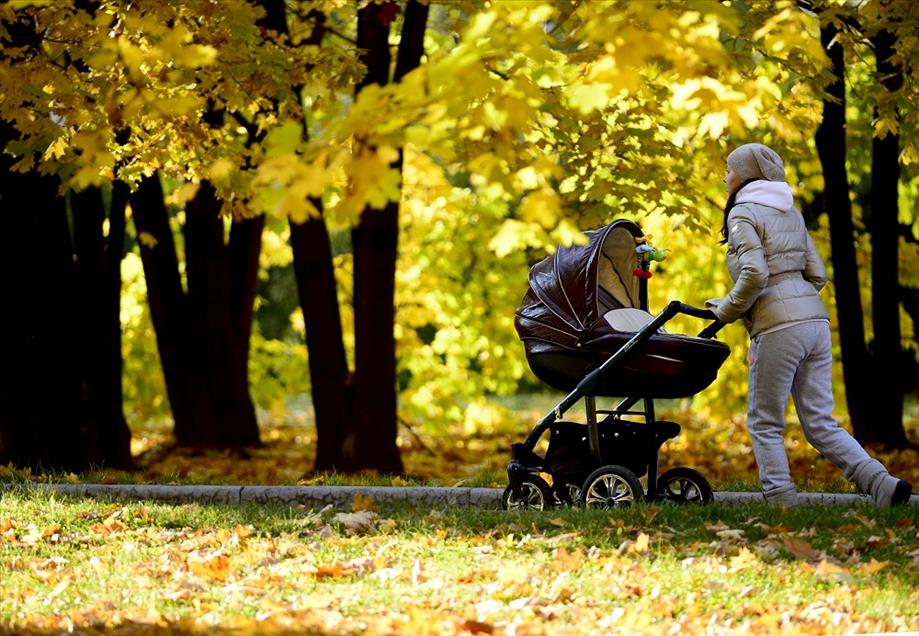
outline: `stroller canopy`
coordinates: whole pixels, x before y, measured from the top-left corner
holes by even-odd
[[[647,309],[646,282],[632,274],[636,266],[635,238],[644,236],[638,225],[628,220],[616,220],[603,228],[585,233],[589,239],[586,244],[557,249],[555,253],[532,267],[529,274],[530,289],[517,313],[517,325],[521,339],[536,338],[573,346],[611,309],[628,308]]]

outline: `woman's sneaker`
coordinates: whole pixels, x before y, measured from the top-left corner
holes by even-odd
[[[903,505],[909,502],[912,492],[912,485],[908,482],[901,479],[898,482],[891,497],[890,506]]]

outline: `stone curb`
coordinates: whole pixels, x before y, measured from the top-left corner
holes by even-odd
[[[224,486],[190,485],[50,484],[29,483],[25,484],[0,484],[0,490],[9,490],[18,486],[29,489],[48,490],[71,496],[135,501],[142,500],[182,503],[236,504],[246,502],[261,504],[276,503],[296,504],[313,507],[333,506],[350,508],[356,495],[367,497],[378,503],[403,502],[439,507],[475,507],[487,509],[500,509],[502,489],[491,488],[397,487],[362,486]],[[871,503],[867,496],[844,493],[800,493],[801,504],[839,505],[850,506]],[[714,492],[714,503],[732,506],[763,502],[762,494],[754,492]],[[909,505],[919,506],[919,495],[912,495]]]

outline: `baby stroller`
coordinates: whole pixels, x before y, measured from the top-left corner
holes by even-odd
[[[656,317],[648,313],[647,287],[648,263],[642,260],[644,237],[638,225],[628,220],[617,220],[602,229],[587,232],[588,243],[560,249],[530,269],[529,290],[516,314],[515,326],[525,346],[528,363],[538,379],[568,394],[551,412],[541,419],[523,443],[512,444],[511,460],[507,468],[509,484],[502,497],[505,509],[546,509],[560,504],[607,508],[645,499],[704,504],[712,500],[712,488],[700,472],[680,466],[657,476],[660,446],[680,433],[680,424],[655,419],[654,399],[688,397],[711,385],[731,349],[712,338],[724,324],[715,320],[696,337],[667,334],[662,325],[679,313],[712,320],[712,312],[673,301]],[[562,420],[565,413],[583,398],[586,408],[586,424]],[[611,410],[597,410],[596,397],[624,398]],[[544,458],[534,451],[545,431],[551,432]],[[647,474],[647,491],[638,479]]]

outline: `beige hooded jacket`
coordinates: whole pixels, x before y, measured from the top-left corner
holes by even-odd
[[[742,191],[745,195],[729,214],[727,263],[730,274],[735,283],[727,297],[710,300],[706,304],[721,321],[729,323],[742,317],[751,337],[784,324],[817,319],[828,319],[828,314],[818,294],[826,282],[826,270],[798,210],[791,205],[790,190],[787,196],[788,207],[784,207],[785,198],[771,196],[770,188],[779,188],[778,182],[763,181],[750,184]],[[758,201],[765,201],[779,206],[766,205]],[[782,187],[787,188],[787,184],[780,182]]]

